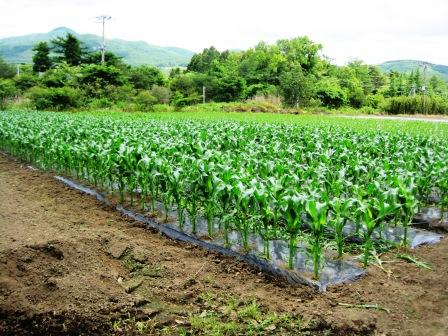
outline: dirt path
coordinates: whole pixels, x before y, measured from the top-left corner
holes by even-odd
[[[448,243],[446,239],[436,246],[423,247],[410,253],[430,263],[436,270],[428,271],[403,262],[385,264],[393,272],[390,276],[372,265],[367,276],[355,283],[332,287],[327,293],[319,294],[307,287],[292,287],[270,278],[237,261],[169,240],[161,235],[140,227],[89,197],[67,188],[49,174],[32,170],[0,154],[0,335],[101,334],[179,334],[182,330],[195,334],[211,334],[218,327],[230,334],[260,334],[297,335],[299,328],[305,335],[448,335]],[[339,303],[359,304],[363,303],[376,304],[391,311],[361,309],[342,307]]]

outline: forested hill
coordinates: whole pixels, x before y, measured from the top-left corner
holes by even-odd
[[[379,66],[384,72],[395,71],[402,73],[409,73],[417,69],[421,68],[420,66],[423,62],[416,60],[397,60],[395,61],[391,61],[385,62],[379,65]],[[448,83],[448,66],[428,63],[428,77],[433,75],[437,75],[444,79]]]
[[[106,41],[108,50],[121,57],[127,64],[136,65],[148,64],[160,67],[186,66],[189,62],[194,53],[188,50],[174,47],[163,47],[151,45],[143,41],[128,41],[117,39],[111,39]],[[78,34],[69,28],[61,27],[53,30],[47,33],[35,34],[0,39],[0,57],[10,63],[31,63],[33,53],[32,49],[38,42],[45,41],[49,41],[59,36],[65,36],[66,33],[71,33],[84,43],[89,51],[97,50],[101,44],[101,37],[93,34]]]

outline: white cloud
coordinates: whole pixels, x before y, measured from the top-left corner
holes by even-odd
[[[360,58],[369,63],[379,63],[386,60],[399,59],[421,59],[436,63],[448,64],[448,0],[428,0],[424,2],[412,0],[369,0],[316,0],[312,1],[294,0],[228,0],[224,1],[200,0],[167,0],[163,1],[135,0],[0,0],[0,37],[12,36],[38,32],[46,32],[58,26],[66,26],[80,33],[100,33],[100,26],[95,21],[95,16],[105,13],[114,17],[107,25],[107,36],[132,40],[144,40],[152,44],[176,46],[198,51],[213,44],[220,49],[245,49],[254,45],[261,40],[274,43],[277,39],[308,35],[312,40],[324,44],[324,53],[340,64],[352,58]]]

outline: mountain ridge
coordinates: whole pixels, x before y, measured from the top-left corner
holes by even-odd
[[[125,62],[131,65],[140,65],[145,64],[163,67],[186,66],[194,54],[192,51],[185,49],[171,46],[165,47],[153,45],[143,41],[129,41],[115,38],[113,39],[106,39],[106,45],[108,50],[123,58]],[[46,33],[38,33],[0,39],[0,56],[6,61],[10,63],[31,63],[33,53],[32,49],[36,43],[43,41],[49,41],[57,37],[70,33],[74,35],[82,41],[89,51],[99,50],[102,40],[101,36],[93,34],[79,34],[67,27],[58,27]]]
[[[428,78],[433,75],[437,75],[443,79],[448,82],[448,66],[440,64],[435,64],[418,60],[406,60],[397,60],[389,61],[382,63],[378,65],[383,72],[396,71],[402,73],[408,73],[419,68],[422,72],[421,65],[426,63],[428,67]]]

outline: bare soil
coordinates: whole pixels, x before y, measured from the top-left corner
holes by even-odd
[[[152,321],[152,328],[148,333],[161,334],[162,330],[175,332],[176,326],[183,325],[188,331],[189,317],[202,314],[204,307],[204,296],[219,298],[237,298],[241,300],[256,300],[264,312],[284,314],[301,321],[301,332],[313,335],[448,335],[448,242],[445,238],[438,245],[422,247],[407,253],[432,265],[433,271],[418,268],[413,264],[397,260],[392,252],[384,256],[384,270],[372,265],[368,269],[368,275],[353,283],[330,287],[326,293],[318,293],[307,287],[288,285],[238,261],[173,241],[122,216],[90,197],[70,189],[54,179],[52,174],[33,170],[0,153],[0,335],[106,334],[136,334],[138,330],[118,328],[116,321]],[[339,304],[374,304],[383,309],[369,309],[343,306]],[[274,326],[268,328],[264,334],[287,334]]]

